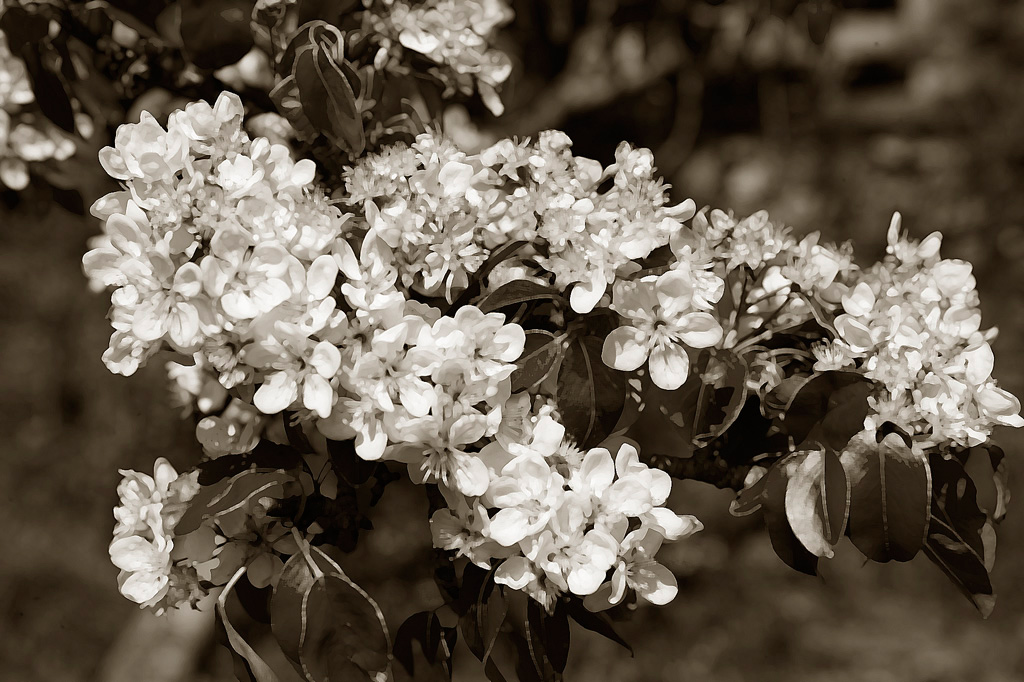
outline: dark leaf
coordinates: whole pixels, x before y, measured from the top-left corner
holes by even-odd
[[[979,506],[988,513],[991,519],[998,524],[1005,516],[1010,498],[1008,475],[1004,454],[1001,448],[990,444],[984,444],[969,449],[962,460],[964,467],[977,488],[977,498]]]
[[[842,464],[850,483],[849,536],[856,547],[868,558],[878,562],[908,561],[916,555],[923,546],[929,523],[931,501],[931,476],[926,458],[911,451],[897,434],[890,434],[878,443],[870,433],[851,440],[841,457]]]
[[[341,38],[320,30],[314,27],[310,32],[310,42],[300,45],[296,51],[292,70],[302,106],[302,112],[317,130],[352,157],[358,156],[366,146],[362,119],[351,84],[344,74],[335,55],[337,41]]]
[[[270,667],[245,639],[238,632],[231,623],[228,617],[226,609],[226,601],[232,592],[233,582],[229,584],[218,598],[215,609],[218,634],[222,642],[226,644],[231,651],[235,664],[236,676],[239,680],[246,679],[256,682],[276,682],[280,680]]]
[[[300,25],[310,21],[321,19],[333,24],[339,24],[346,15],[359,7],[359,0],[300,0],[298,7],[298,21]]]
[[[557,401],[567,435],[582,447],[588,447],[599,442],[611,433],[623,410],[626,390],[625,375],[605,365],[601,357],[603,340],[596,336],[575,337],[566,349],[559,368]]]
[[[460,594],[458,599],[450,605],[456,613],[460,615],[460,626],[466,643],[471,652],[486,665],[489,660],[501,627],[507,614],[508,605],[500,591],[496,591],[491,572],[469,563],[464,570]]]
[[[350,440],[344,441],[338,441],[327,439],[327,448],[331,461],[331,465],[338,477],[350,486],[357,487],[365,484],[378,473],[384,465],[378,462],[367,461],[358,456],[355,450],[354,441]]]
[[[180,27],[184,50],[195,65],[202,69],[217,69],[237,62],[251,50],[254,44],[250,23],[255,0],[180,0]]]
[[[868,396],[874,391],[874,384],[862,374],[852,372],[828,371],[813,376],[801,384],[787,405],[782,420],[783,429],[792,438],[798,449],[805,449],[815,442],[841,452],[849,440],[863,429],[864,420],[869,411]]]
[[[786,515],[793,532],[807,550],[816,556],[830,558],[834,555],[833,547],[840,539],[844,531],[849,509],[850,489],[841,461],[833,451],[826,449],[799,452],[787,457],[786,468],[789,480],[786,488],[785,501]]]
[[[452,314],[460,308],[468,304],[480,294],[482,284],[497,265],[513,257],[516,253],[529,244],[529,241],[522,240],[506,243],[492,252],[484,264],[473,276],[466,290],[460,293],[458,297],[449,308],[447,314]]]
[[[45,117],[67,132],[75,133],[74,111],[67,86],[61,73],[58,59],[51,49],[40,55],[33,53],[26,55],[25,63],[32,83],[32,88],[38,105]]]
[[[484,313],[496,311],[502,308],[530,301],[560,298],[561,294],[558,289],[528,280],[514,280],[503,285],[483,298],[476,306]]]
[[[251,453],[223,456],[201,462],[197,467],[199,474],[198,482],[203,486],[208,486],[254,467],[266,469],[277,469],[290,470],[302,465],[302,457],[292,448],[265,440],[261,441]]]
[[[632,657],[634,653],[632,648],[615,629],[608,615],[602,612],[592,612],[586,609],[580,600],[571,600],[566,605],[566,612],[569,617],[583,628],[601,635],[626,649]]]
[[[566,608],[564,603],[560,603],[556,608],[554,613],[549,616],[535,601],[530,600],[528,607],[528,627],[531,634],[531,642],[535,651],[543,660],[544,665],[552,668],[558,673],[564,672],[568,657],[570,638],[570,633]]]
[[[513,393],[535,387],[547,377],[555,366],[562,353],[562,338],[544,330],[527,330],[523,354],[516,362],[517,368],[511,376],[511,389]]]
[[[695,418],[693,438],[696,444],[706,444],[723,434],[737,419],[745,404],[747,396],[746,380],[748,369],[746,363],[732,351],[719,349],[712,353],[704,370],[698,377],[704,385],[703,395],[698,397],[698,414]]]
[[[796,374],[786,378],[766,395],[763,401],[762,410],[766,417],[775,418],[784,416],[787,407],[792,401],[801,388],[815,376]]]
[[[340,41],[342,37],[337,28],[322,20],[312,20],[299,26],[292,35],[284,51],[278,58],[279,73],[283,79],[293,73],[296,60],[299,52],[318,42],[330,43]]]
[[[991,552],[995,546],[987,548],[985,542],[986,528],[991,529],[985,514],[977,505],[975,486],[958,461],[952,458],[946,459],[940,454],[933,454],[930,458],[933,486],[931,501],[931,514],[927,538],[924,548],[926,554],[975,605],[986,618],[994,608],[995,598],[986,564],[986,551]]]
[[[907,447],[912,447],[913,441],[912,437],[905,429],[890,421],[885,421],[878,428],[875,435],[875,440],[880,443],[888,434],[897,434]]]
[[[433,573],[434,581],[443,599],[448,603],[456,601],[460,595],[460,585],[454,562],[450,554],[441,550],[434,549],[434,569]],[[431,513],[445,504],[443,498],[437,490],[436,486],[427,485],[425,488],[429,494],[440,498],[440,505],[431,499]]]
[[[303,626],[303,600],[314,582],[314,575],[310,568],[304,555],[300,552],[287,559],[278,582],[274,588],[270,606],[272,629],[274,636],[285,655],[297,665],[300,661],[299,656]]]
[[[645,374],[639,382],[630,379],[621,416],[614,432],[623,431],[626,436],[637,442],[642,454],[682,458],[691,457],[695,449],[694,434],[698,424],[706,424],[715,388],[704,383],[701,378],[712,363],[711,352],[701,351],[692,365],[691,375],[679,389],[667,391],[654,384],[649,375]],[[719,378],[726,376],[727,372],[713,372],[712,376]],[[728,418],[733,420],[738,416],[738,412]]]
[[[49,20],[45,15],[39,12],[30,12],[17,5],[5,4],[6,9],[0,14],[0,28],[6,36],[8,48],[16,55],[20,55],[24,50],[38,49],[38,44],[48,37]]]
[[[402,665],[394,670],[399,680],[403,672],[408,674],[408,679],[423,680],[452,680],[451,653],[455,644],[457,632],[454,628],[443,628],[435,612],[425,612],[415,613],[405,620],[396,632],[393,650],[394,658]],[[418,656],[414,650],[414,642],[418,644],[423,656]]]
[[[811,39],[816,45],[820,46],[824,44],[829,32],[833,18],[834,10],[831,0],[815,0],[805,5],[806,9],[808,34]]]
[[[548,678],[541,659],[539,659],[531,638],[528,625],[525,629],[526,637],[514,631],[509,633],[509,639],[516,648],[516,658],[515,669],[519,682],[547,682]]]
[[[243,507],[252,500],[264,497],[279,499],[285,497],[289,484],[295,483],[296,479],[289,473],[279,470],[251,469],[207,487],[203,487],[190,502],[187,510],[175,528],[176,534],[183,535],[196,530],[205,520],[227,514]]]
[[[145,36],[155,36],[155,28],[158,16],[170,4],[165,0],[108,0],[103,8],[106,14],[138,31]]]
[[[310,682],[330,682],[334,680],[374,680],[388,672],[390,644],[385,623],[379,608],[360,587],[351,581],[334,561],[316,547],[308,547],[309,554],[299,553],[287,562],[271,603],[275,635],[286,655],[300,664]]]
[[[788,477],[786,469],[786,460],[781,460],[773,465],[765,475],[765,485],[762,497],[762,510],[772,546],[776,553],[783,562],[798,571],[810,575],[816,575],[818,558],[805,547],[793,532],[787,516],[786,503],[786,495],[788,484]]]
[[[86,214],[84,202],[82,197],[79,191],[75,189],[66,189],[53,186],[52,193],[54,201],[66,210],[76,215],[83,216]]]
[[[267,624],[271,624],[271,617],[269,609],[269,604],[272,593],[271,587],[258,588],[252,585],[247,574],[235,584],[234,593],[247,614],[256,622]]]

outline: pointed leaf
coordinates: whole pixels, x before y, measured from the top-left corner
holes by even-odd
[[[710,356],[707,366],[698,378],[705,384],[704,397],[700,406],[700,419],[695,422],[693,440],[697,445],[704,445],[721,436],[737,419],[745,404],[747,396],[746,380],[748,371],[746,362],[730,350],[716,349]]]
[[[396,679],[405,679],[405,673],[408,679],[423,680],[451,680],[452,674],[451,653],[455,643],[456,629],[443,627],[435,612],[424,611],[414,614],[405,620],[396,632],[393,652],[395,659],[402,665],[395,668]],[[421,655],[417,655],[413,647],[414,642],[419,644]]]
[[[286,655],[294,661],[296,656],[300,667],[309,682],[331,682],[335,680],[365,680],[381,682],[386,678],[390,665],[390,643],[385,622],[378,606],[363,590],[346,576],[338,564],[316,547],[309,548],[289,559],[271,602],[272,617],[275,621],[274,633]],[[298,628],[298,637],[296,645],[296,623]]]
[[[599,634],[627,650],[632,658],[634,651],[630,645],[616,630],[609,616],[604,612],[592,612],[586,609],[580,600],[570,600],[565,607],[568,616],[579,625],[588,630]]]
[[[531,301],[561,298],[561,294],[558,289],[529,280],[514,280],[503,285],[483,298],[476,306],[484,313],[492,312],[505,307]]]
[[[785,498],[786,516],[795,535],[807,550],[816,556],[830,558],[834,555],[833,547],[841,538],[847,519],[850,494],[849,484],[838,456],[830,450],[812,450],[793,454],[787,467],[789,478]]]
[[[924,552],[976,606],[986,618],[991,613],[995,600],[986,560],[994,551],[994,534],[984,512],[978,509],[975,486],[958,461],[952,458],[946,459],[940,454],[933,454],[929,460],[934,484],[931,502],[931,516]]]
[[[232,592],[232,587],[241,575],[240,571],[225,588],[217,600],[215,611],[217,628],[219,637],[230,649],[235,663],[236,676],[239,680],[243,679],[242,674],[252,682],[279,682],[279,678],[270,667],[245,639],[238,632],[231,623],[228,617],[226,606],[226,601]]]
[[[523,353],[516,362],[517,368],[511,376],[511,389],[513,393],[535,387],[547,378],[555,366],[562,354],[562,347],[563,338],[545,330],[527,330],[526,335],[526,340]]]
[[[586,447],[601,441],[611,433],[622,412],[625,398],[625,375],[605,365],[600,357],[604,340],[595,336],[574,338],[564,352],[558,376],[558,406],[566,432],[579,446]]]
[[[890,434],[878,443],[873,433],[863,432],[851,440],[841,457],[842,464],[850,483],[849,535],[854,544],[866,557],[875,561],[909,561],[922,549],[927,532],[931,506],[931,478],[926,459],[909,448],[897,434]]]
[[[298,91],[303,113],[316,129],[339,147],[354,157],[359,155],[365,147],[365,142],[361,115],[357,108],[352,87],[328,50],[329,46],[326,41],[301,45],[296,51],[292,71]],[[312,30],[310,40],[315,39]]]
[[[530,641],[536,654],[541,660],[544,667],[550,667],[558,673],[564,672],[568,657],[570,638],[567,615],[564,604],[559,604],[554,613],[549,615],[535,601],[531,600],[528,605],[528,629],[531,636]]]
[[[255,0],[180,0],[180,30],[185,51],[194,64],[203,69],[217,69],[237,62],[251,50],[254,44],[250,23]]]
[[[861,374],[852,372],[829,371],[814,375],[800,385],[787,405],[781,421],[784,431],[791,437],[798,448],[804,448],[815,442],[841,452],[853,436],[864,428],[864,421],[870,408],[867,399],[874,389],[874,383]]]
[[[765,475],[766,480],[762,500],[762,510],[772,546],[776,553],[783,562],[798,571],[810,575],[817,575],[818,557],[808,551],[794,533],[787,518],[786,503],[786,491],[788,483],[787,463],[785,459],[774,464]]]
[[[187,510],[175,528],[176,534],[183,535],[196,530],[206,520],[227,514],[242,508],[252,500],[264,497],[283,499],[286,495],[290,484],[298,483],[290,473],[278,470],[252,469],[237,474],[214,485],[202,488],[190,502]]]

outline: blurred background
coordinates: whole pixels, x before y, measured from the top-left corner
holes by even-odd
[[[570,133],[577,153],[607,162],[622,139],[651,148],[676,197],[747,214],[761,208],[799,233],[820,229],[829,240],[853,240],[862,264],[880,257],[890,214],[901,210],[904,227],[919,238],[937,229],[945,235],[943,254],[974,263],[986,324],[998,326],[996,375],[1008,390],[1024,396],[1024,127],[1024,3],[1007,0],[724,0],[515,0],[517,18],[502,39],[519,67],[506,93],[507,115],[495,120],[475,106],[450,110],[448,124],[469,144],[556,127]],[[130,379],[109,375],[99,359],[109,334],[105,297],[87,291],[80,258],[98,225],[56,207],[54,191],[39,183],[0,201],[0,341],[3,474],[0,478],[0,518],[4,518],[0,581],[0,678],[17,682],[231,680],[230,658],[215,642],[211,618],[188,612],[157,620],[120,597],[107,555],[119,467],[150,471],[154,458],[164,456],[184,469],[199,456],[190,425],[170,406],[162,368],[154,364]],[[1024,511],[1012,505],[1001,531],[993,582],[999,595],[994,614],[985,621],[925,557],[901,565],[864,565],[845,543],[817,580],[795,573],[777,560],[758,521],[728,516],[730,493],[687,482],[675,485],[674,509],[700,516],[707,529],[692,541],[666,547],[662,556],[680,578],[680,594],[668,608],[648,608],[620,628],[637,655],[576,629],[567,680],[849,681],[992,682],[1024,679],[1024,595],[1016,589],[1024,573]],[[384,607],[393,628],[409,613],[438,604],[438,595],[421,563],[429,541],[423,503],[396,484],[376,510],[375,526],[346,568]],[[1015,494],[1024,497],[1017,457],[1024,433],[996,433],[1009,456]],[[465,660],[455,679],[481,680],[475,661]]]

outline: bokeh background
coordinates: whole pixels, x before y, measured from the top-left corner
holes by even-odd
[[[974,262],[986,325],[998,325],[996,377],[1014,394],[1024,391],[1024,100],[1024,3],[1008,0],[749,0],[517,0],[517,19],[502,38],[519,63],[503,119],[489,119],[475,106],[449,112],[449,124],[467,144],[558,126],[575,140],[577,152],[608,162],[619,139],[651,147],[676,196],[746,214],[762,208],[800,233],[819,229],[831,240],[853,239],[862,263],[880,257],[890,214],[899,209],[906,227],[919,238],[936,229],[945,234],[944,255]],[[0,418],[3,455],[0,479],[0,679],[23,682],[231,680],[230,660],[216,645],[209,617],[185,613],[158,620],[119,597],[107,554],[119,467],[148,470],[160,455],[185,468],[198,455],[189,424],[169,404],[161,367],[152,365],[130,379],[109,375],[99,360],[108,336],[105,297],[88,292],[79,261],[98,224],[55,207],[51,191],[40,185],[0,202]],[[985,621],[924,556],[906,565],[865,565],[844,545],[817,580],[792,572],[775,557],[757,521],[728,516],[729,493],[689,483],[676,485],[675,508],[702,517],[708,530],[692,541],[665,548],[665,560],[680,576],[681,594],[666,608],[647,608],[620,627],[637,654],[575,629],[567,680],[612,680],[998,682],[1024,679],[1024,511],[1013,505],[1001,530],[994,580],[999,597],[993,616]],[[393,628],[410,612],[439,603],[422,561],[428,540],[424,505],[400,486],[386,494],[368,539],[346,567],[384,606]],[[1024,435],[1007,430],[996,434],[1009,454],[1014,494],[1024,498],[1018,459]],[[478,680],[477,665],[467,659],[456,679]]]

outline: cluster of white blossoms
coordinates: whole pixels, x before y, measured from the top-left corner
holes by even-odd
[[[702,526],[693,516],[680,516],[663,506],[671,489],[670,475],[642,464],[634,447],[623,443],[614,455],[601,446],[584,452],[570,442],[551,405],[543,398],[520,393],[512,397],[495,438],[477,455],[487,468],[487,487],[477,495],[467,496],[445,487],[441,488],[449,507],[435,512],[430,520],[435,545],[466,557],[478,565],[489,569],[496,558],[495,582],[527,593],[550,611],[562,594],[585,597],[585,605],[596,612],[622,602],[628,588],[649,602],[662,605],[673,599],[678,589],[673,574],[654,559],[663,541],[675,541],[701,530]]]
[[[873,402],[872,427],[887,421],[896,424],[927,445],[973,446],[987,441],[995,425],[1024,426],[1018,399],[997,385],[992,376],[994,358],[990,343],[996,335],[996,329],[982,330],[976,282],[969,262],[940,258],[941,234],[933,233],[919,243],[899,233],[900,221],[897,213],[888,231],[888,258],[865,272],[842,298],[842,312],[835,321],[838,338],[815,349],[818,359],[816,370],[856,368],[885,388]]]
[[[360,458],[405,463],[414,481],[439,484],[451,502],[450,522],[476,523],[479,508],[495,510],[490,533],[469,541],[503,562],[499,577],[551,606],[557,594],[601,595],[607,605],[622,600],[626,585],[659,604],[675,594],[670,574],[652,561],[660,542],[685,536],[700,525],[662,507],[671,487],[669,476],[640,464],[634,450],[579,452],[548,409],[533,413],[529,394],[511,395],[511,376],[527,342],[523,327],[469,303],[451,306],[492,255],[504,246],[508,258],[483,285],[485,295],[512,278],[543,282],[565,291],[576,315],[604,305],[620,311],[634,330],[618,350],[614,342],[605,354],[613,366],[642,363],[650,354],[653,370],[665,366],[677,385],[687,376],[686,348],[715,345],[723,332],[709,311],[724,289],[706,254],[673,241],[667,273],[633,280],[637,260],[670,243],[693,211],[692,201],[669,207],[664,184],[655,179],[650,151],[621,146],[611,167],[572,155],[564,133],[544,132],[536,143],[504,141],[474,156],[434,134],[366,156],[346,173],[345,213],[314,184],[314,163],[292,160],[288,148],[245,135],[239,98],[224,93],[213,106],[199,101],[171,114],[165,128],[149,115],[118,130],[114,145],[101,151],[102,166],[126,188],[99,200],[91,209],[105,224],[83,264],[95,287],[112,287],[113,337],[103,359],[112,371],[129,375],[161,349],[177,353],[168,366],[178,403],[199,415],[197,437],[210,458],[249,452],[284,411],[331,440],[352,440]],[[649,320],[643,304],[648,294],[660,303]],[[209,569],[194,561],[189,566],[205,576]],[[456,549],[451,533],[439,546]],[[230,540],[242,526],[219,535]]]
[[[435,296],[466,285],[467,277],[478,270],[497,246],[522,240],[526,245],[507,266],[529,259],[536,262],[557,288],[570,290],[570,304],[577,314],[593,311],[615,282],[635,271],[636,261],[669,244],[671,236],[684,230],[683,222],[695,213],[692,200],[669,207],[666,185],[656,176],[651,151],[620,144],[613,164],[604,169],[598,161],[571,154],[571,139],[559,131],[544,131],[535,142],[505,139],[473,156],[460,151],[449,141],[427,132],[410,145],[401,144],[362,158],[346,175],[346,194],[355,211],[361,208],[371,228],[394,250],[404,286]],[[687,268],[693,278],[706,277],[699,268]],[[702,282],[696,288],[712,286]]]
[[[293,161],[288,148],[259,138],[250,141],[242,129],[242,104],[235,95],[223,94],[213,106],[201,101],[171,114],[166,130],[145,112],[140,123],[120,126],[114,146],[101,150],[101,163],[111,176],[123,181],[127,189],[102,197],[91,210],[104,221],[104,230],[82,262],[95,287],[113,287],[111,318],[115,331],[103,360],[113,372],[129,375],[161,348],[169,347],[188,357],[198,353],[226,388],[256,383],[265,375],[287,370],[303,377],[316,376],[318,339],[329,334],[337,314],[331,294],[338,268],[331,251],[348,218],[327,202],[321,190],[312,186],[316,166],[311,160]]]
[[[4,35],[0,31],[0,185],[16,191],[28,187],[30,164],[51,161],[62,161],[72,157],[76,148],[74,142],[38,113],[30,110],[30,106],[35,100],[24,62],[11,53]]]
[[[188,507],[188,503],[199,490],[198,473],[178,474],[166,459],[156,460],[153,476],[127,470],[121,470],[123,479],[117,489],[121,504],[114,509],[116,524],[109,552],[112,562],[121,570],[117,580],[121,593],[133,602],[158,609],[194,601],[199,593],[196,572],[175,559],[174,529]]]
[[[421,56],[434,63],[442,81],[466,95],[478,92],[486,106],[496,115],[500,115],[504,109],[496,90],[510,77],[512,65],[508,55],[492,46],[494,32],[513,18],[512,9],[505,0],[425,0],[418,2],[407,0],[375,0],[363,17],[367,27],[383,46],[374,65],[384,69],[390,64],[399,69],[403,61],[400,54],[403,48]]]

